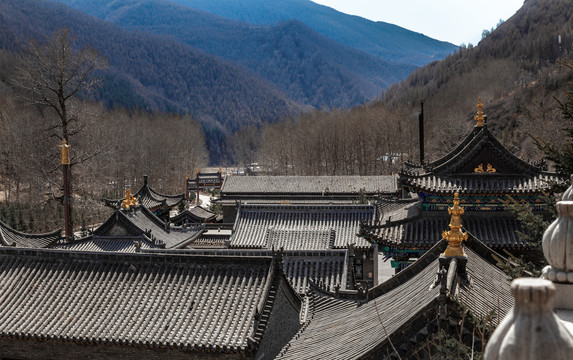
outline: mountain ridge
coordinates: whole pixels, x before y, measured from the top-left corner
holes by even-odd
[[[250,24],[224,18],[170,2],[158,0],[60,0],[90,14],[115,23],[127,29],[171,36],[176,39],[208,53],[247,67],[263,78],[275,84],[292,99],[304,105],[310,105],[318,109],[349,107],[359,105],[378,97],[390,84],[403,79],[415,68],[410,65],[396,65],[350,47],[345,46],[317,33],[298,20],[288,20],[272,26]]]
[[[418,66],[443,58],[457,49],[456,45],[433,39],[425,35],[405,29],[396,25],[383,22],[375,22],[358,16],[341,13],[327,6],[318,4],[308,0],[171,0],[177,3],[196,9],[205,11],[228,18],[255,24],[264,24],[271,25],[282,21],[294,19],[301,21],[317,32],[340,43],[380,57],[388,62],[403,63]],[[416,47],[417,53],[406,50]]]
[[[103,75],[109,81],[100,92],[107,93],[114,101],[122,97],[139,100],[136,104],[117,103],[116,105],[179,113],[190,113],[201,121],[207,136],[213,161],[219,161],[225,154],[225,142],[213,139],[223,139],[234,131],[247,124],[260,124],[298,113],[303,109],[273,85],[248,70],[219,59],[168,37],[126,30],[55,2],[35,0],[22,0],[15,3],[8,0],[0,0],[0,12],[4,28],[0,46],[15,51],[33,37],[41,40],[44,34],[49,34],[62,27],[69,27],[77,38],[76,46],[91,45],[109,59],[110,67]]]

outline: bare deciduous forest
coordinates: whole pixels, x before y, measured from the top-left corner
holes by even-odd
[[[98,155],[74,167],[73,181],[74,187],[74,222],[78,227],[99,222],[111,212],[104,207],[101,198],[120,198],[126,185],[136,190],[142,183],[144,174],[148,175],[154,188],[165,193],[184,193],[185,176],[207,163],[207,152],[200,124],[187,116],[142,112],[129,112],[124,109],[109,110],[98,104],[76,100],[72,105],[80,110],[86,126],[71,142],[71,153],[93,152],[97,149]],[[50,231],[61,227],[60,201],[61,191],[61,170],[59,166],[59,140],[45,135],[46,131],[39,120],[53,115],[32,107],[26,107],[12,95],[4,93],[0,98],[0,133],[2,173],[0,177],[0,216],[7,224],[21,231],[40,232]]]
[[[573,36],[573,11],[568,1],[551,1],[527,1],[514,17],[505,22],[501,21],[495,29],[484,31],[482,40],[478,46],[466,45],[442,61],[437,61],[416,70],[403,82],[395,84],[383,93],[379,100],[350,110],[339,110],[301,115],[297,120],[242,129],[230,141],[234,161],[239,164],[258,162],[267,166],[271,174],[316,175],[326,174],[353,175],[388,174],[400,167],[403,160],[419,161],[418,116],[420,101],[424,99],[425,129],[425,160],[432,161],[448,152],[466,136],[474,125],[473,118],[478,97],[484,102],[489,128],[506,147],[525,160],[536,161],[543,156],[535,145],[535,137],[551,143],[564,142],[565,133],[560,130],[569,126],[558,106],[558,100],[564,100],[563,86],[573,79],[573,73],[561,64],[561,60],[571,56]],[[388,162],[389,155],[400,158],[397,165]]]

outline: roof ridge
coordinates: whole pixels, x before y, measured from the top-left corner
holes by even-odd
[[[26,248],[0,247],[0,256],[41,258],[50,259],[61,259],[94,262],[99,262],[122,263],[128,261],[136,263],[169,264],[194,263],[202,263],[226,266],[236,265],[245,262],[261,264],[272,261],[272,256],[236,256],[229,254],[225,255],[209,254],[202,255],[177,251],[158,251],[148,250],[137,253],[82,251],[62,249]]]

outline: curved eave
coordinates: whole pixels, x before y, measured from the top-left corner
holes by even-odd
[[[437,188],[432,186],[429,187],[419,184],[420,180],[425,178],[427,182],[435,182],[435,180],[431,180],[430,177],[439,177],[435,175],[409,176],[405,176],[402,178],[401,185],[410,188],[411,191],[424,193],[444,195],[456,192],[467,195],[495,195],[504,196],[510,194],[538,194],[548,190],[550,190],[550,182],[557,182],[560,180],[555,174],[543,173],[537,177],[539,183],[545,182],[547,186],[541,186],[537,185],[524,187],[510,187],[501,189],[499,188],[492,188],[487,186],[476,188],[471,188],[453,185],[448,187],[441,186]],[[455,183],[458,179],[452,177],[453,181],[448,181],[451,183]],[[547,179],[538,179],[542,176],[549,178]]]
[[[46,248],[52,246],[62,238],[61,234],[63,229],[59,229],[52,232],[40,234],[30,234],[21,232],[14,229],[5,224],[4,222],[0,221],[0,241],[2,246],[11,246],[33,248]]]

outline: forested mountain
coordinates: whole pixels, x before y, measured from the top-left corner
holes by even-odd
[[[381,91],[393,83],[403,79],[414,70],[414,66],[391,64],[379,58],[340,44],[316,33],[299,21],[289,20],[274,26],[255,26],[242,22],[230,20],[162,0],[60,0],[88,13],[130,29],[170,36],[209,53],[243,65],[275,84],[291,98],[299,103],[317,108],[334,108],[355,106],[371,100],[380,95]]]
[[[297,113],[301,108],[270,83],[244,68],[233,65],[168,37],[133,31],[127,31],[117,26],[92,17],[59,3],[35,0],[0,0],[0,22],[3,28],[0,37],[0,46],[15,52],[32,37],[42,38],[63,27],[69,27],[76,36],[78,47],[90,44],[109,60],[110,68],[103,74],[105,81],[100,94],[104,101],[110,104],[192,114],[202,121],[212,160],[218,161],[225,152],[223,138],[245,124],[260,124],[278,119],[286,115]]]
[[[233,146],[238,161],[258,161],[268,164],[275,174],[357,174],[390,173],[399,169],[404,160],[419,161],[418,116],[420,101],[424,100],[426,161],[432,161],[448,152],[464,138],[475,124],[474,118],[478,96],[482,99],[489,129],[508,149],[524,159],[534,161],[540,159],[542,155],[535,145],[534,138],[561,145],[565,135],[561,130],[572,125],[565,122],[556,99],[564,100],[563,85],[573,79],[573,72],[559,62],[562,57],[573,58],[573,8],[569,0],[527,0],[518,12],[490,33],[475,47],[464,48],[441,61],[432,63],[414,71],[406,80],[389,88],[378,101],[346,111],[318,112],[302,116],[295,122],[278,123],[264,127],[257,132],[250,128],[234,138]],[[397,163],[389,162],[392,157],[399,159]]]
[[[560,57],[571,57],[573,40],[573,8],[569,0],[527,0],[517,13],[485,36],[477,46],[460,51],[439,62],[428,65],[415,71],[404,81],[393,86],[385,92],[379,104],[393,108],[404,106],[415,106],[424,98],[426,106],[438,115],[429,126],[435,128],[448,118],[458,128],[472,124],[472,117],[467,113],[475,111],[475,102],[479,95],[485,103],[490,127],[525,157],[535,156],[536,152],[529,135],[552,140],[564,126],[559,121],[560,115],[555,98],[562,95],[560,89],[573,75],[559,64]],[[538,126],[542,121],[545,126]]]
[[[285,21],[295,19],[305,24],[317,32],[340,43],[382,58],[387,61],[414,65],[419,66],[442,58],[456,50],[457,46],[430,38],[421,34],[407,30],[398,26],[382,22],[375,22],[356,16],[344,14],[326,6],[320,5],[308,0],[171,0],[177,3],[216,14],[227,18],[239,20],[254,24],[272,25]]]

